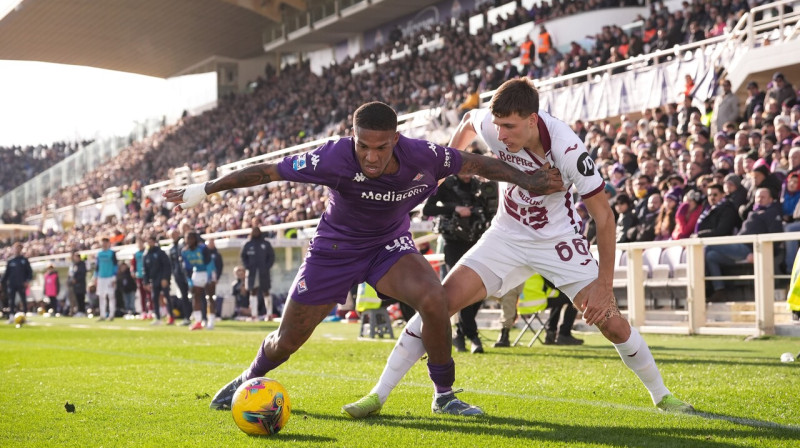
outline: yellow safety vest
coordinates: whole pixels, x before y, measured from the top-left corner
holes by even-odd
[[[537,313],[542,311],[547,308],[547,299],[558,295],[555,289],[545,286],[544,278],[539,274],[535,274],[525,282],[517,307],[519,314],[526,315]]]
[[[358,288],[356,303],[356,311],[360,313],[369,310],[381,308],[381,300],[374,288],[366,283],[361,283]]]

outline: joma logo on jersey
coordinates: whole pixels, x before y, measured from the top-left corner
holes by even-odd
[[[377,193],[372,191],[362,192],[361,197],[363,199],[367,199],[380,201],[393,202],[401,201],[422,193],[426,190],[427,186],[418,186],[408,190],[399,192],[391,191],[383,193]]]

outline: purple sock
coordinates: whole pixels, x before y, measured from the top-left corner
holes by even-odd
[[[253,378],[261,377],[270,371],[276,368],[286,361],[288,357],[282,360],[276,362],[269,359],[264,352],[263,342],[255,358],[248,369],[243,372],[242,376],[243,382]]]
[[[432,379],[435,387],[436,393],[446,393],[451,391],[455,378],[455,369],[454,360],[451,358],[449,362],[445,364],[431,364],[430,362],[427,364],[430,378]]]

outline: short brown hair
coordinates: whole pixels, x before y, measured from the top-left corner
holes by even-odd
[[[539,94],[531,79],[525,78],[518,78],[507,81],[501,85],[495,93],[492,100],[490,108],[493,115],[499,118],[507,117],[515,113],[522,117],[526,117],[539,111]]]

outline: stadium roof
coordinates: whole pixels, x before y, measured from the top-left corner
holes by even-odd
[[[322,0],[23,0],[16,9],[0,20],[0,59],[38,61],[88,66],[165,78],[177,75],[214,57],[244,59],[264,55],[263,34],[268,27],[280,21],[283,9],[304,10]],[[336,21],[336,25],[312,31],[296,41],[287,41],[272,51],[293,52],[325,47],[393,19],[436,3],[438,0],[373,0],[355,13]]]

